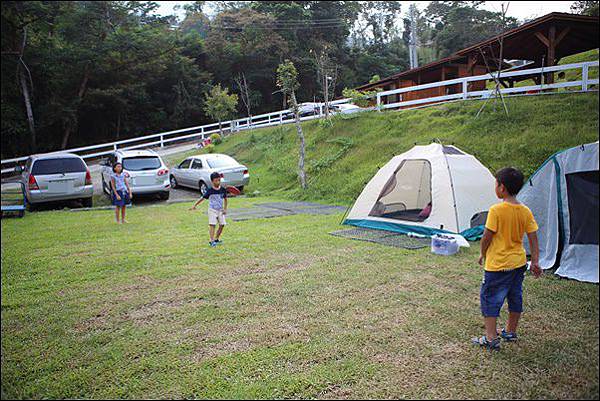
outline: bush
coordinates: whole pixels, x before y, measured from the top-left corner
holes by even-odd
[[[220,134],[216,133],[215,133],[210,136],[211,142],[211,144],[217,145],[221,143],[222,143],[222,138]]]
[[[379,90],[369,91],[357,91],[359,90],[345,88],[342,93],[343,93],[343,97],[351,99],[352,103],[360,107],[369,107],[373,100]]]
[[[204,148],[207,154],[208,153],[213,153],[215,152],[215,148],[214,144],[210,144],[204,147]]]

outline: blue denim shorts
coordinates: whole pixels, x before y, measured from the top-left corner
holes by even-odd
[[[484,317],[498,317],[506,299],[508,302],[508,307],[510,312],[521,313],[523,310],[523,296],[522,285],[527,267],[523,267],[511,270],[493,272],[485,271],[480,293],[481,312]]]

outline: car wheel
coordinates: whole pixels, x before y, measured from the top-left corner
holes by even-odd
[[[102,178],[102,183],[103,193],[110,197],[111,196],[111,192],[110,188]]]
[[[94,207],[93,206],[93,198],[89,197],[91,198],[82,199],[82,203],[83,207],[88,208]]]
[[[170,177],[170,182],[171,188],[175,189],[176,187],[177,189],[178,184],[176,179],[172,174]]]
[[[201,181],[200,180],[199,186],[199,190],[202,195],[203,195],[207,192],[208,188],[208,187],[205,182]]]

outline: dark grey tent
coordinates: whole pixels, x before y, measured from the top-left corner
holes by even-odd
[[[518,199],[531,209],[539,225],[540,259],[541,267],[545,269],[557,267],[556,274],[560,276],[588,282],[598,283],[599,243],[599,159],[598,142],[583,145],[559,152],[550,157],[529,180],[518,195]]]

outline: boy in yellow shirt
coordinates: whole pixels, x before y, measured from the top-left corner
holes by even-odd
[[[526,252],[523,246],[523,237],[527,234],[531,252],[531,271],[536,279],[541,275],[537,234],[538,226],[529,207],[519,203],[516,197],[524,182],[523,174],[515,168],[504,168],[496,173],[496,196],[503,201],[491,207],[489,211],[481,244],[480,265],[484,265],[485,271],[480,293],[481,312],[484,318],[486,335],[472,340],[474,344],[496,351],[500,349],[500,337],[509,342],[517,340],[517,327],[522,311],[522,285],[527,266]],[[496,323],[505,300],[508,300],[509,316],[506,328],[498,335]]]

